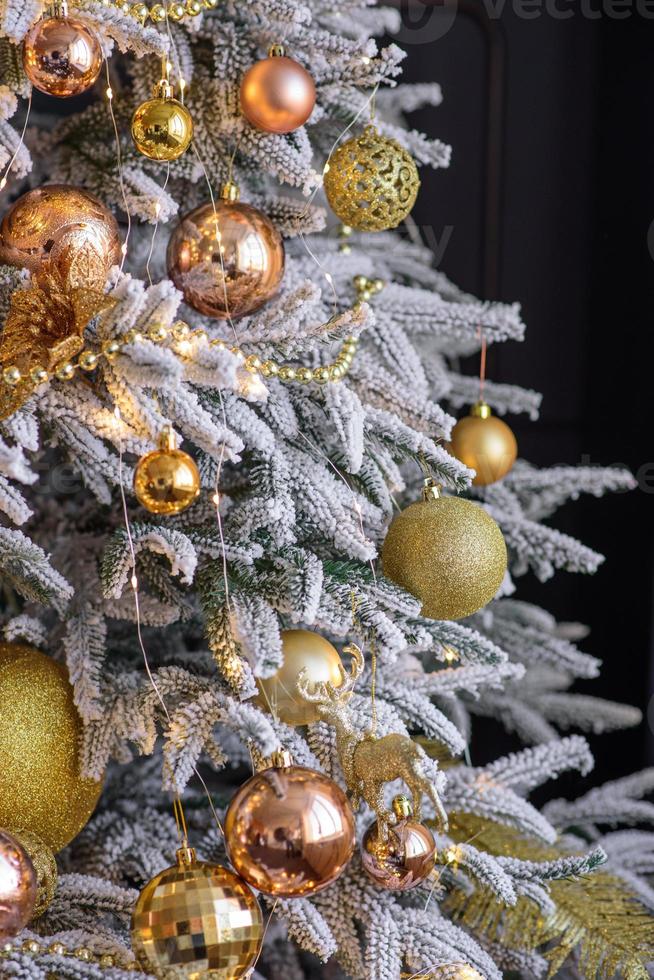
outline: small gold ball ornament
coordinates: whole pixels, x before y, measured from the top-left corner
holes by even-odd
[[[192,848],[184,847],[177,852],[177,864],[163,871],[145,886],[140,895],[133,914],[131,933],[132,943],[136,956],[144,971],[164,980],[198,980],[207,976],[220,980],[241,980],[253,966],[260,952],[263,936],[263,917],[255,894],[240,877],[224,867],[198,861]]]
[[[345,225],[360,231],[380,231],[395,228],[408,216],[414,206],[420,186],[420,181],[416,165],[409,153],[394,139],[382,136],[374,125],[368,125],[360,136],[349,139],[334,151],[324,174],[324,186],[328,201],[335,214]]]
[[[36,901],[32,917],[36,919],[46,911],[55,895],[58,879],[58,871],[56,861],[52,851],[36,834],[20,830],[13,834],[29,856],[35,869],[37,888]]]
[[[166,79],[162,79],[153,89],[153,98],[141,104],[135,111],[132,119],[131,130],[134,143],[139,152],[151,159],[161,161],[174,161],[184,154],[190,145],[193,137],[193,121],[189,110],[174,97],[173,87]]]
[[[500,480],[510,472],[517,458],[518,448],[516,439],[510,427],[502,420],[494,416],[489,406],[482,401],[472,407],[470,415],[459,420],[453,430],[451,440],[448,448],[457,459],[477,472],[472,484],[479,486],[490,485]]]
[[[168,516],[179,514],[188,508],[197,498],[201,491],[200,475],[194,460],[185,452],[176,448],[176,435],[170,427],[166,427],[161,435],[158,449],[141,458],[136,466],[134,474],[134,492],[140,504],[153,514]]]
[[[483,508],[467,500],[456,497],[440,497],[439,488],[430,480],[426,480],[424,500],[410,505],[393,520],[382,548],[383,571],[388,578],[422,601],[422,616],[439,620],[457,620],[470,615],[485,606],[496,594],[502,583],[507,567],[507,549],[501,530]]]
[[[378,821],[374,822],[365,833],[362,843],[362,862],[365,872],[378,886],[391,891],[408,891],[423,882],[433,870],[436,858],[436,845],[432,834],[428,827],[412,820],[413,811],[410,800],[402,795],[394,798],[392,806],[398,823],[389,828],[386,837],[381,833]]]
[[[297,689],[297,680],[302,670],[306,671],[306,680],[312,685],[322,682],[329,682],[338,688],[342,683],[341,662],[339,654],[334,646],[317,633],[302,629],[282,631],[283,664],[273,677],[257,680],[259,692],[255,702],[262,708],[272,713],[277,719],[291,726],[307,725],[318,721],[320,717],[316,705],[303,699]]]
[[[26,35],[23,46],[23,65],[26,75],[36,89],[48,95],[64,98],[80,95],[88,90],[98,77],[103,61],[102,47],[96,34],[83,21],[66,16],[65,4],[60,4],[62,16],[47,17],[38,21]]]

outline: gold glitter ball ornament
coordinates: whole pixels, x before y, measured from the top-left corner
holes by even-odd
[[[201,491],[200,475],[194,460],[186,453],[176,448],[176,436],[170,428],[166,428],[161,435],[158,449],[146,455],[139,460],[134,473],[134,491],[139,502],[152,514],[168,516],[179,514],[188,508],[197,498]]]
[[[388,829],[386,834],[382,833],[378,821],[374,822],[365,833],[362,843],[362,865],[367,874],[378,886],[390,891],[408,891],[423,882],[433,870],[436,858],[436,845],[432,834],[428,827],[412,820],[412,807],[407,797],[399,796],[393,800],[393,810],[398,823]]]
[[[483,508],[467,500],[456,497],[442,497],[432,481],[426,481],[425,499],[406,508],[392,522],[382,548],[383,571],[388,578],[421,600],[423,617],[440,620],[457,620],[470,615],[483,607],[494,597],[501,585],[507,568],[507,549],[501,530]]]
[[[42,915],[47,909],[55,895],[58,879],[58,871],[56,861],[52,850],[36,835],[29,832],[20,830],[13,835],[25,850],[33,864],[36,875],[37,892],[32,918],[34,919]]]
[[[253,966],[260,952],[264,932],[262,913],[254,893],[240,877],[224,867],[197,861],[194,850],[185,846],[178,852],[176,865],[165,870],[148,883],[140,894],[132,918],[131,936],[134,952],[144,971],[164,980],[199,980],[209,977],[219,980],[241,980]]]
[[[342,684],[341,660],[337,649],[318,633],[301,629],[282,631],[283,664],[272,678],[257,679],[259,693],[256,702],[261,708],[270,712],[279,720],[293,726],[308,725],[321,719],[316,705],[303,698],[296,687],[300,673],[304,670],[306,682],[312,687],[319,683],[330,682],[336,689]]]
[[[480,402],[472,407],[470,415],[459,420],[453,430],[450,444],[447,448],[458,459],[477,473],[472,484],[479,486],[490,485],[500,480],[510,472],[516,460],[518,451],[517,441],[510,427],[502,420],[492,415],[490,407],[485,402]]]
[[[50,96],[66,98],[82,94],[90,88],[98,77],[103,61],[101,44],[96,34],[83,21],[66,16],[55,16],[40,20],[31,28],[25,38],[23,48],[23,66],[27,76],[36,89]]]
[[[396,140],[382,136],[371,124],[359,136],[349,139],[335,150],[330,159],[324,175],[324,186],[328,201],[336,216],[346,225],[360,231],[382,231],[397,227],[410,213],[415,203],[420,186],[420,181],[416,165],[411,156]]]
[[[78,754],[82,733],[82,723],[73,700],[73,691],[65,668],[30,646],[3,642],[0,646],[0,826],[36,834],[54,852],[59,851],[81,831],[93,813],[102,789],[102,783],[81,777]]]
[[[16,838],[4,831],[0,831],[0,942],[4,943],[20,933],[33,916],[37,892],[36,874],[31,860],[25,849]]]
[[[193,137],[193,121],[189,110],[180,102],[174,98],[173,89],[169,82],[164,79],[154,87],[153,98],[138,106],[132,118],[131,131],[134,143],[139,152],[151,159],[161,161],[174,161],[184,154],[190,145]]]

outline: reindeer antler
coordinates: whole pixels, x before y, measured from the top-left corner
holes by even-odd
[[[313,703],[339,703],[349,696],[354,689],[356,682],[361,675],[365,663],[363,654],[359,647],[354,644],[348,644],[342,652],[351,654],[352,658],[350,673],[346,672],[342,664],[338,664],[342,680],[338,687],[330,682],[320,682],[313,684],[307,678],[307,672],[306,667],[299,672],[296,686],[299,693],[306,701]]]

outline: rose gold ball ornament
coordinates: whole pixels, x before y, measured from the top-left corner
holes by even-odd
[[[344,793],[335,782],[318,772],[292,765],[288,753],[280,752],[273,756],[273,766],[256,774],[239,789],[228,808],[225,821],[225,837],[227,853],[237,872],[252,886],[267,895],[289,898],[313,895],[332,884],[346,868],[355,847],[355,824],[351,806]]]
[[[174,161],[184,154],[190,145],[193,137],[193,121],[189,110],[175,98],[173,88],[167,79],[163,79],[154,87],[153,98],[138,106],[132,118],[131,131],[134,143],[139,152],[151,159],[161,161]]]
[[[241,83],[240,98],[242,112],[251,124],[262,131],[280,134],[290,133],[302,126],[310,117],[316,101],[316,90],[314,80],[308,71],[297,62],[286,56],[282,46],[276,45],[270,49],[269,57],[254,64],[246,73]]]
[[[490,485],[500,480],[510,472],[517,458],[518,448],[516,439],[510,427],[502,420],[492,415],[492,410],[485,402],[479,402],[472,407],[470,415],[458,421],[453,430],[449,449],[455,457],[477,472],[472,484],[479,486]]]
[[[134,492],[140,504],[153,514],[168,516],[179,514],[188,508],[197,498],[201,491],[200,475],[194,460],[186,453],[176,448],[176,435],[170,427],[166,427],[161,435],[158,449],[146,455],[139,460],[134,473]]]
[[[177,288],[183,293],[186,303],[201,314],[220,319],[235,318],[255,312],[276,294],[284,274],[285,252],[281,236],[267,216],[254,207],[239,202],[239,190],[233,183],[223,186],[220,200],[215,207],[210,203],[200,206],[184,217],[170,238],[167,254],[168,273]]]
[[[14,837],[4,831],[0,831],[0,942],[5,942],[22,931],[32,917],[37,897],[37,880],[33,864],[26,851]]]
[[[436,858],[436,846],[432,833],[426,826],[411,819],[413,811],[409,799],[399,795],[393,801],[393,810],[398,822],[388,830],[388,836],[385,840],[380,833],[378,823],[374,822],[365,833],[362,844],[362,863],[367,875],[380,887],[394,891],[407,891],[423,882],[433,870]]]
[[[22,195],[6,212],[0,224],[0,263],[27,269],[33,273],[58,272],[70,287],[103,288],[111,267],[121,261],[121,241],[117,222],[109,210],[96,198],[82,188],[53,184],[34,189]]]
[[[80,95],[88,90],[98,77],[103,61],[103,52],[97,35],[83,22],[67,15],[65,2],[57,5],[57,15],[44,18],[36,23],[25,37],[23,48],[23,64],[26,75],[36,89],[48,95],[64,98]]]
[[[132,917],[131,935],[134,952],[144,971],[164,980],[199,980],[208,976],[220,980],[239,980],[248,975],[260,952],[264,932],[262,914],[255,895],[243,880],[226,868],[198,861],[193,849],[184,846],[177,852],[177,864],[165,870],[149,882],[141,892]]]

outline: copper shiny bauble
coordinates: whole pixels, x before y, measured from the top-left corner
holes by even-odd
[[[408,506],[392,522],[382,548],[383,571],[388,578],[421,600],[423,617],[440,620],[457,620],[470,615],[483,607],[494,597],[501,585],[507,568],[507,548],[500,528],[483,508],[467,500],[456,497],[440,497],[436,488],[430,483],[426,489],[426,499]]]
[[[201,491],[200,475],[194,460],[186,453],[176,448],[174,435],[166,430],[162,435],[158,449],[146,455],[139,460],[134,473],[134,490],[138,500],[150,513],[169,516],[183,512],[196,500]]]
[[[436,857],[436,844],[429,828],[412,820],[409,801],[401,796],[394,801],[394,809],[398,818],[397,824],[389,828],[386,838],[380,832],[378,822],[374,822],[365,833],[362,843],[362,864],[369,877],[382,888],[393,891],[407,891],[417,886],[427,878],[434,868]]]
[[[225,821],[225,838],[228,855],[235,869],[250,885],[268,895],[288,898],[313,895],[334,882],[346,868],[355,847],[355,822],[350,803],[338,785],[326,776],[305,768],[291,766],[270,768],[256,774],[241,787],[230,804]]]
[[[103,288],[111,267],[121,262],[121,242],[117,222],[109,210],[96,198],[82,188],[53,184],[29,191],[20,197],[5,214],[0,225],[0,263],[24,268],[33,273],[56,272],[72,287]]]
[[[1,643],[0,648],[0,825],[18,833],[25,831],[36,835],[54,852],[60,850],[82,830],[94,810],[102,789],[102,783],[81,776],[78,755],[82,732],[82,723],[73,700],[73,691],[65,668],[34,648],[12,643]]]
[[[449,448],[453,455],[467,466],[476,471],[476,476],[473,481],[474,485],[483,486],[493,484],[508,474],[516,461],[518,450],[516,438],[508,425],[502,420],[492,415],[490,408],[484,403],[479,403],[473,407],[469,416],[462,419],[454,427]]]
[[[131,129],[133,140],[138,151],[150,159],[162,161],[173,161],[179,158],[190,146],[193,136],[193,122],[190,112],[182,103],[171,97],[156,97],[141,104],[133,115]]]
[[[193,849],[185,848],[178,852],[178,864],[165,870],[148,883],[140,894],[133,914],[131,935],[134,952],[144,971],[164,980],[199,980],[208,976],[219,980],[241,980],[255,963],[260,951],[264,932],[262,915],[257,899],[246,883],[234,873],[220,866],[197,861]]]
[[[320,719],[316,705],[305,700],[297,690],[297,681],[301,671],[306,671],[306,679],[312,685],[326,681],[338,687],[342,684],[341,661],[337,649],[319,634],[308,630],[296,629],[283,631],[282,640],[284,662],[273,677],[257,680],[259,691],[257,702],[260,707],[269,711],[282,722],[292,726],[312,724]]]
[[[282,237],[270,220],[258,209],[236,201],[220,200],[215,207],[209,203],[194,210],[183,219],[171,236],[167,252],[168,274],[189,305],[203,315],[223,319],[228,317],[236,318],[256,311],[276,294],[284,275],[285,253]]]
[[[26,74],[36,89],[48,95],[65,98],[82,94],[92,86],[99,74],[103,61],[102,49],[98,37],[86,24],[75,18],[66,17],[52,17],[38,21],[26,35],[23,48],[23,65]]]
[[[4,942],[20,933],[33,916],[37,893],[36,875],[32,862],[22,845],[12,836],[4,831],[0,831],[0,942]]]
[[[313,78],[305,68],[292,59],[279,54],[271,56],[254,64],[246,73],[241,83],[240,96],[242,112],[251,124],[260,130],[280,134],[290,133],[303,125],[311,115],[316,101],[316,90]]]

